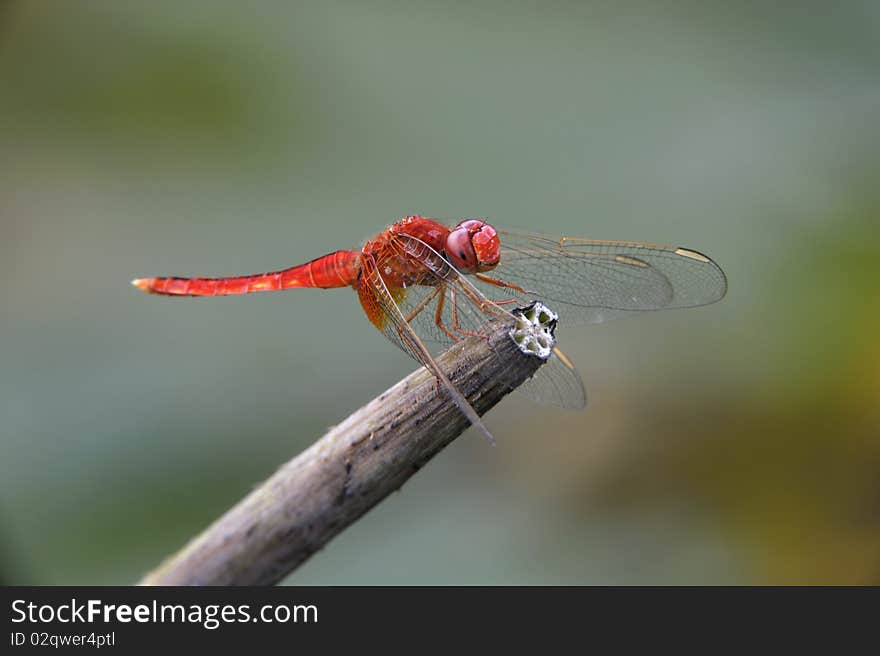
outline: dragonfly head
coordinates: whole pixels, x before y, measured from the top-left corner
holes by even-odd
[[[487,271],[493,269],[500,261],[500,243],[496,230],[488,224],[478,219],[470,219],[462,222],[452,229],[446,240],[444,250],[451,263],[460,271],[468,274]]]

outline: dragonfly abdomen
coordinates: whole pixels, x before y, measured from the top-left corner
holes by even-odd
[[[210,296],[233,295],[264,291],[275,291],[299,287],[328,288],[348,287],[356,284],[360,265],[361,252],[344,250],[328,254],[307,263],[279,271],[243,276],[210,278],[198,277],[189,278],[173,277],[144,278],[132,281],[133,285],[148,293],[173,296]]]

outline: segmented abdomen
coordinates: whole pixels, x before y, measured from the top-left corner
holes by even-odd
[[[331,288],[352,286],[356,283],[360,266],[361,251],[337,251],[307,263],[279,271],[244,276],[213,278],[195,278],[165,277],[136,279],[131,283],[148,293],[175,296],[213,296],[243,294],[262,291],[274,291],[298,287]]]

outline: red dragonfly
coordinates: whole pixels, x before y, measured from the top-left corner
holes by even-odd
[[[366,316],[387,338],[430,370],[472,424],[492,440],[492,436],[470,404],[436,364],[433,353],[478,332],[492,316],[511,315],[509,307],[528,305],[538,298],[558,310],[564,323],[595,323],[641,311],[697,306],[721,300],[728,286],[723,271],[708,257],[692,249],[635,242],[605,241],[503,232],[478,219],[467,219],[452,227],[419,215],[402,218],[369,241],[359,250],[340,250],[295,267],[269,273],[221,278],[145,278],[133,280],[133,285],[149,293],[173,296],[219,296],[305,287],[320,288],[354,287]],[[569,359],[555,345],[546,364],[519,389],[539,402],[579,409],[585,405],[585,387]]]

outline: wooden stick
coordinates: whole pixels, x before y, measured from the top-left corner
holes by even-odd
[[[140,585],[265,585],[278,583],[336,535],[395,490],[469,426],[465,417],[424,368],[416,371],[337,425],[310,447],[280,468],[277,472],[182,549],[142,579]],[[504,396],[535,373],[543,360],[521,353],[508,335],[511,325],[503,320],[488,325],[488,338],[468,337],[437,358],[438,364],[481,416]]]

